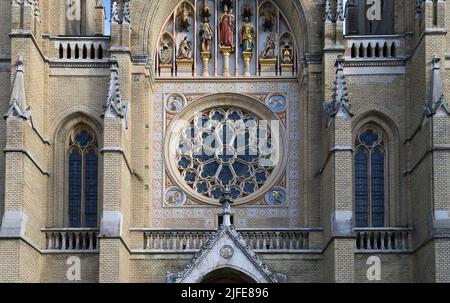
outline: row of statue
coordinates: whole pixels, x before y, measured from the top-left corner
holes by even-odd
[[[232,9],[224,5],[224,11],[220,18],[219,27],[219,49],[229,48],[233,49],[236,45],[235,41],[235,17]],[[207,54],[211,53],[212,43],[214,36],[214,32],[209,21],[210,13],[208,8],[202,12],[203,18],[199,28],[200,44],[200,50],[202,54]],[[242,52],[252,53],[255,47],[256,34],[254,26],[251,22],[251,15],[244,15],[243,24],[240,33],[241,48]],[[266,36],[265,46],[261,54],[261,58],[267,59],[276,57],[276,49],[277,39],[276,34],[272,33]],[[187,36],[179,43],[178,52],[176,58],[180,60],[191,60],[193,57],[192,43]],[[186,31],[190,26],[190,18],[191,12],[187,6],[183,6],[180,11],[178,20],[179,27]],[[293,57],[293,50],[288,40],[286,41],[280,51],[281,62],[287,64],[292,63]],[[162,44],[161,55],[162,61],[170,61],[171,57],[166,54],[169,50],[167,45]]]
[[[258,71],[260,75],[271,76],[276,75],[280,72],[287,75],[294,71],[294,42],[291,32],[280,33],[280,25],[275,28],[275,24],[280,24],[277,18],[282,18],[275,6],[270,2],[265,2],[258,13],[262,25],[256,30],[255,22],[252,18],[254,9],[249,0],[244,3],[242,8],[242,21],[238,22],[233,10],[233,0],[220,0],[221,8],[216,8],[215,13],[221,13],[214,18],[216,26],[212,25],[211,10],[205,0],[199,15],[200,21],[198,25],[193,23],[197,19],[196,10],[192,3],[185,1],[180,4],[173,13],[171,32],[166,31],[162,35],[160,41],[160,54],[159,58],[160,73],[169,76],[174,74],[173,65],[176,59],[176,75],[190,76],[194,74],[194,58],[198,49],[202,63],[202,76],[210,76],[210,61],[213,56],[213,52],[222,54],[221,61],[222,76],[229,77],[232,71],[231,53],[239,53],[242,57],[242,68],[235,69],[235,73],[241,71],[244,76],[252,76],[251,60],[254,55],[257,41],[261,41],[262,47],[258,53]],[[193,28],[199,28],[195,34],[199,39],[192,38],[193,34],[188,32]],[[215,66],[215,74],[217,74],[217,66]],[[240,24],[238,29],[236,24]]]
[[[200,47],[202,53],[210,53],[212,44],[213,32],[208,22],[203,24],[200,31],[201,38]],[[243,52],[252,52],[254,48],[254,34],[249,25],[248,27],[244,24],[242,31],[242,41],[241,46]],[[268,59],[276,58],[276,35],[268,35],[266,38],[264,50],[262,51],[261,58]],[[180,43],[178,50],[177,59],[182,60],[191,60],[193,57],[192,45],[188,37],[185,37]],[[293,50],[289,43],[285,42],[284,46],[280,50],[280,56],[282,64],[290,64],[293,60]],[[161,61],[170,61],[170,57],[166,56],[161,56]],[[162,53],[169,51],[167,45],[162,47]],[[222,43],[220,46],[224,46]]]

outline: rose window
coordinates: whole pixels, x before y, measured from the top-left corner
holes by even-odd
[[[271,133],[268,126],[253,115],[236,108],[216,108],[202,112],[190,121],[189,125],[183,128],[179,137],[177,150],[176,165],[182,179],[197,193],[206,197],[218,200],[225,188],[229,188],[233,199],[244,198],[257,192],[269,179],[276,164],[273,157],[274,149],[272,142]]]

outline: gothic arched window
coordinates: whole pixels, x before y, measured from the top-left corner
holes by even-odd
[[[69,139],[69,145],[67,158],[68,162],[68,227],[73,228],[79,228],[83,227],[90,228],[96,228],[98,224],[98,200],[99,195],[98,184],[99,186],[98,177],[99,166],[98,147],[97,140],[95,135],[89,128],[81,127],[72,132]]]
[[[386,175],[387,171],[387,165],[386,148],[384,138],[381,132],[373,128],[365,128],[359,134],[356,140],[355,161],[354,167],[355,171],[355,209],[356,227],[385,227],[385,220],[387,179]]]

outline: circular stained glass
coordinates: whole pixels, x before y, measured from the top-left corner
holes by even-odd
[[[194,117],[180,132],[176,153],[176,165],[181,178],[198,194],[217,201],[226,187],[230,188],[232,199],[244,198],[257,192],[269,179],[274,169],[276,162],[274,158],[275,150],[271,132],[268,126],[253,115],[237,108],[214,108],[202,112]]]

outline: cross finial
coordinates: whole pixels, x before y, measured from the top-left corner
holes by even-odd
[[[231,206],[233,203],[232,199],[231,201],[230,188],[226,187],[222,193],[222,195],[220,199],[220,203],[222,204],[223,208],[223,224],[226,228],[231,226]]]

